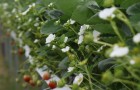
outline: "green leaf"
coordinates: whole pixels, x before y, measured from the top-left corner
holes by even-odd
[[[41,4],[45,6],[47,6],[51,3],[54,3],[58,0],[40,0],[36,1],[40,4]]]
[[[130,21],[133,27],[139,32],[140,32],[140,14],[136,14],[138,15],[134,15],[130,17]]]
[[[72,13],[75,9],[76,7],[82,0],[57,0],[56,5],[59,10],[63,10],[62,11],[66,17],[71,17]]]
[[[69,60],[68,61],[68,57],[66,57],[59,63],[58,68],[63,69],[67,69]]]
[[[93,12],[88,8],[89,2],[82,4],[78,6],[77,7],[74,11],[71,18],[81,24],[87,24],[87,20],[93,15]],[[92,2],[91,2],[89,3],[94,3]]]
[[[106,42],[113,44],[115,43],[120,39],[116,36],[111,36],[107,35],[106,37],[101,37],[101,40],[105,42]]]
[[[114,61],[114,59],[113,58],[109,58],[104,60],[103,60],[98,63],[98,67],[101,71],[105,71],[106,70],[111,66]]]
[[[140,2],[140,0],[125,0],[121,3],[121,7],[126,9],[130,6],[136,3]]]
[[[115,4],[118,5],[119,5],[124,1],[122,0],[115,0]]]
[[[62,26],[58,25],[56,25],[54,24],[56,20],[52,20],[47,22],[41,27],[41,34],[49,34],[57,32],[57,31],[62,29]]]
[[[110,24],[97,24],[94,26],[95,30],[96,30],[102,33],[105,33],[114,34],[113,28],[112,28]]]
[[[100,8],[96,2],[92,1],[90,1],[87,5],[87,7],[95,13],[99,12]]]
[[[48,15],[49,16],[53,19],[58,19],[64,14],[59,10],[48,10],[46,11]]]
[[[129,7],[128,6],[127,13],[127,14],[131,15],[135,15],[140,13],[140,3],[137,3],[133,5]]]
[[[105,23],[106,21],[99,18],[98,13],[90,17],[87,21],[88,24],[94,24]]]
[[[98,4],[100,7],[102,5],[104,0],[95,0]]]

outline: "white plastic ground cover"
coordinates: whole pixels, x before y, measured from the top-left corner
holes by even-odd
[[[43,70],[47,69],[47,66],[45,66],[41,68],[36,68],[36,70],[41,77],[43,77],[43,75],[45,71]],[[48,84],[51,80],[55,80],[57,83],[60,79],[57,75],[53,75],[52,74],[51,79],[47,80],[44,81]],[[68,85],[65,85],[65,86],[61,88],[56,88],[51,90],[71,90]],[[33,57],[29,56],[29,61],[32,65],[33,61]],[[47,90],[49,89],[45,89],[43,90]],[[51,70],[50,69],[50,71],[51,71]]]

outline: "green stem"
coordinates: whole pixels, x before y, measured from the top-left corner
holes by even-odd
[[[99,41],[94,41],[95,43],[105,45],[112,47],[113,45],[110,44],[105,42]]]
[[[124,41],[121,35],[120,34],[116,24],[114,21],[110,20],[110,22],[114,30],[114,31],[120,39],[123,43]]]
[[[135,32],[132,26],[131,25],[131,24],[127,18],[124,13],[123,13],[119,10],[117,10],[120,15],[117,15],[117,18],[124,22],[130,29],[131,32],[134,36],[135,34]]]
[[[92,82],[91,79],[90,74],[86,65],[84,67],[87,74],[89,80],[90,90],[93,90],[92,86]]]
[[[126,80],[119,79],[115,79],[114,82],[119,82],[128,84],[136,86],[138,86],[138,84],[134,82]]]
[[[140,80],[139,76],[136,75],[129,67],[125,67],[127,70],[135,79]]]
[[[78,34],[70,25],[69,27],[74,33],[78,35]]]

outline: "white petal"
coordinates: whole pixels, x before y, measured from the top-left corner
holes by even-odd
[[[40,40],[36,39],[35,38],[34,43],[36,43]]]
[[[68,38],[69,37],[65,37],[64,42],[65,44],[67,42]]]
[[[79,31],[78,35],[83,35],[85,31],[85,30],[89,28],[89,25],[85,25],[85,24],[80,27],[80,33]]]
[[[71,47],[67,46],[66,47],[61,49],[63,53],[64,52],[68,52],[70,48]]]
[[[116,7],[110,7],[112,8],[107,8],[99,12],[99,17],[102,19],[107,20],[109,17],[114,18],[115,16],[115,14],[113,14],[116,9]]]
[[[80,35],[78,40],[78,44],[81,44],[83,41],[84,36],[82,35]]]
[[[140,33],[136,34],[133,38],[133,42],[138,43],[140,43]]]
[[[70,24],[74,24],[75,22],[75,20],[70,19]]]
[[[74,67],[69,67],[68,70],[68,72],[72,72],[74,69]]]
[[[101,33],[95,30],[93,32],[93,41],[98,41],[99,39],[99,37]]]
[[[83,74],[81,72],[80,74],[76,76],[73,82],[73,84],[75,84],[80,85],[83,80]]]

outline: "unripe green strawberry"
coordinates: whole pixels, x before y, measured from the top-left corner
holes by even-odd
[[[131,52],[134,54],[138,54],[140,51],[140,49],[137,47],[133,48],[133,50]]]
[[[104,0],[103,5],[105,7],[112,7],[110,6],[114,5],[114,0]]]
[[[123,75],[123,69],[122,68],[119,68],[115,69],[115,77],[118,78],[122,77]]]
[[[78,66],[79,64],[81,66],[86,64],[88,60],[89,59],[86,59],[80,62],[79,62]]]
[[[113,76],[111,72],[112,71],[107,70],[109,71],[105,71],[107,72],[103,73],[102,78],[102,82],[103,82],[108,85],[109,84],[113,81]]]
[[[66,83],[64,79],[60,79],[62,80],[58,81],[58,87],[63,87]]]
[[[42,85],[42,81],[41,80],[37,80],[36,84],[38,85],[36,86],[41,86]]]
[[[67,52],[69,60],[75,60],[76,56],[73,54],[68,52],[68,54]]]
[[[92,42],[93,42],[93,33],[91,32],[86,32],[84,36],[84,43],[88,44]]]
[[[27,86],[27,83],[23,83],[22,86],[24,88],[28,87]]]
[[[79,86],[77,84],[73,84],[72,86],[72,90],[79,90]]]

